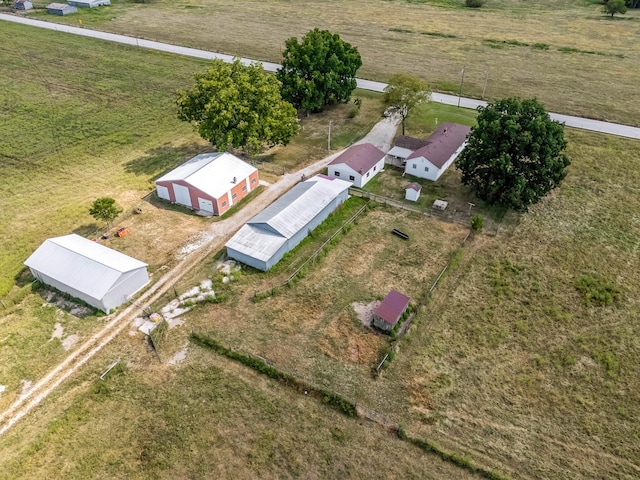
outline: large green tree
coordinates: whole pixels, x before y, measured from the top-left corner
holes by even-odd
[[[244,66],[238,58],[231,63],[226,63],[221,60],[214,60],[206,72],[195,74],[195,85],[189,89],[177,92],[178,118],[191,123],[201,136],[209,141],[220,151],[232,148],[242,148],[247,154],[254,154],[266,148],[279,144],[287,144],[297,132],[299,127],[295,108],[281,97],[279,81],[272,75],[265,73],[260,62]]]
[[[428,101],[430,97],[430,93],[425,82],[414,76],[402,73],[392,75],[385,90],[385,101],[391,110],[401,115],[402,119],[402,134],[405,135],[405,120],[411,110],[415,107]]]
[[[478,125],[472,129],[467,146],[455,162],[462,173],[462,183],[473,186],[478,197],[490,203],[526,212],[529,206],[537,202],[551,190],[559,185],[566,175],[566,169],[570,162],[565,152],[567,143],[564,137],[564,125],[556,121],[552,121],[543,106],[535,99],[506,98],[479,108]]]
[[[362,60],[357,48],[344,41],[337,35],[325,30],[320,30],[316,28],[303,36],[301,43],[294,37],[288,39],[285,43],[286,47],[283,56],[282,66],[276,73],[277,78],[282,82],[282,95],[295,106],[310,112],[319,112],[326,106],[349,101],[352,92],[356,87],[356,73],[362,64]]]

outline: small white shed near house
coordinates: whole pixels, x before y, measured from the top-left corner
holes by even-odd
[[[405,191],[406,192],[405,197],[406,200],[412,201],[416,202],[419,199],[421,191],[421,185],[417,183],[412,182],[407,185]]]
[[[47,239],[25,262],[33,275],[40,282],[79,299],[107,313],[124,303],[149,282],[147,264],[102,245],[75,234]]]
[[[16,10],[28,10],[33,9],[33,5],[31,1],[27,0],[15,0],[13,5]]]

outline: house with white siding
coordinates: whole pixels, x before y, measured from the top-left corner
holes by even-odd
[[[406,163],[404,169],[405,174],[412,175],[416,177],[436,181],[449,167],[463,150],[467,143],[467,138],[470,132],[470,127],[458,124],[450,123],[443,123],[438,128],[426,141],[426,145],[417,149],[406,158]]]
[[[266,271],[282,259],[285,254],[296,246],[314,229],[319,225],[348,198],[349,182],[321,175],[317,175],[310,179],[299,183],[277,200],[245,224],[225,245],[229,257],[259,270]]]
[[[331,162],[328,166],[328,176],[351,182],[355,186],[361,188],[384,168],[385,153],[370,143],[353,145]]]
[[[247,195],[259,185],[259,177],[258,170],[253,166],[228,152],[218,152],[198,155],[156,180],[156,190],[158,197],[194,210],[203,215],[221,215]]]
[[[47,239],[24,263],[38,281],[81,300],[94,307],[108,313],[128,300],[149,282],[149,276],[147,272],[147,264],[76,234]]]

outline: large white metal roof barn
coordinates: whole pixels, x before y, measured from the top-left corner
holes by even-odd
[[[79,299],[107,313],[122,304],[149,282],[147,264],[102,245],[75,234],[48,239],[25,261],[25,265],[30,269],[34,277],[43,283]]]

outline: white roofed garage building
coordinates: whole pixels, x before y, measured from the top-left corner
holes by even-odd
[[[147,264],[102,245],[75,234],[47,239],[24,263],[37,280],[83,301],[90,305],[107,313],[124,303],[149,282]]]
[[[244,225],[225,245],[229,257],[259,270],[266,271],[282,259],[285,254],[296,246],[314,229],[348,198],[350,183],[339,179],[333,179],[323,175],[316,176],[298,184]]]
[[[232,206],[238,202],[259,185],[259,177],[258,170],[246,162],[227,152],[219,152],[198,155],[155,181],[158,197],[184,206],[192,209],[203,215],[222,215]]]

